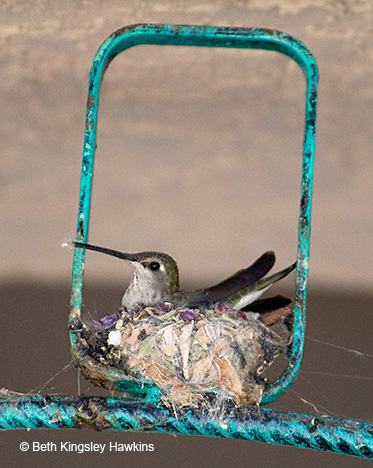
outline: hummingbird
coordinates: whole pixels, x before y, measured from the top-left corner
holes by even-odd
[[[179,284],[179,272],[177,264],[172,257],[164,253],[153,251],[148,251],[137,253],[126,253],[86,243],[72,241],[71,244],[75,247],[99,252],[125,260],[132,266],[132,276],[131,281],[122,298],[122,304],[128,311],[138,305],[151,306],[163,301],[170,302],[185,307],[192,308],[210,307],[217,303],[221,303],[235,310],[245,310],[264,311],[283,307],[291,302],[289,299],[279,296],[265,300],[257,300],[271,285],[285,277],[293,271],[296,266],[296,262],[284,269],[270,276],[265,277],[275,264],[276,257],[273,251],[264,252],[252,265],[238,271],[229,277],[214,286],[189,292],[181,290]]]

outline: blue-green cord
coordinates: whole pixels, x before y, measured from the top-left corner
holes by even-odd
[[[300,207],[294,320],[294,337],[289,364],[282,376],[267,389],[262,400],[263,405],[278,398],[295,380],[299,369],[303,352],[308,268],[314,151],[318,78],[318,71],[316,63],[312,55],[302,43],[290,35],[274,30],[205,26],[140,24],[125,27],[115,32],[107,38],[98,51],[93,62],[90,75],[83,156],[79,210],[77,230],[77,240],[87,241],[88,237],[89,220],[96,139],[96,133],[100,86],[104,73],[112,59],[121,52],[133,46],[144,44],[260,49],[280,52],[289,56],[301,67],[306,78],[306,102],[301,201]],[[84,270],[85,249],[76,249],[74,258],[70,321],[80,316]],[[73,350],[79,346],[75,335],[70,332],[70,339]]]
[[[320,450],[369,458],[373,458],[373,426],[366,423],[320,416],[282,412],[263,408],[241,407],[227,411],[222,423],[222,419],[190,409],[178,409],[177,415],[165,408],[141,401],[120,398],[80,397],[71,398],[54,396],[25,396],[17,398],[0,398],[0,429],[32,429],[91,428],[97,430],[111,430],[157,432],[209,436],[250,440]]]

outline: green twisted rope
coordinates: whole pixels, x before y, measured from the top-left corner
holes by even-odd
[[[73,398],[54,396],[25,396],[16,398],[0,398],[0,429],[32,429],[91,428],[95,430],[109,430],[159,432],[242,439],[321,450],[373,459],[373,426],[365,423],[322,416],[317,417],[305,414],[283,412],[255,407],[243,407],[228,409],[224,415],[224,424],[221,419],[190,408],[177,410],[177,417],[166,408],[138,400],[130,400],[122,398],[78,397]]]

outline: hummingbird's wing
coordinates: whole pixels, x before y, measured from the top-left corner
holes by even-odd
[[[275,254],[271,251],[266,252],[251,265],[245,269],[239,270],[233,275],[214,286],[204,289],[197,290],[188,294],[187,306],[192,307],[197,307],[200,305],[218,302],[238,293],[249,286],[256,283],[271,270],[275,262]]]

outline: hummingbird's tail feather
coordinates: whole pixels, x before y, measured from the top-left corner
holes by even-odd
[[[288,267],[268,277],[261,279],[255,283],[247,287],[235,294],[227,298],[224,303],[236,310],[240,310],[259,298],[272,284],[284,278],[294,270],[296,266],[296,262]]]
[[[243,289],[248,287],[250,285],[255,284],[272,269],[275,262],[275,254],[271,251],[266,252],[251,265],[245,269],[240,270],[231,276],[214,286],[204,289],[194,291],[188,295],[188,299],[187,306],[192,307],[197,307],[200,305],[215,303],[238,293]]]
[[[272,297],[257,300],[242,308],[240,310],[253,312],[261,314],[271,312],[278,309],[283,308],[289,305],[292,301],[288,298],[281,295],[277,295]]]
[[[256,283],[257,286],[256,289],[259,290],[266,288],[276,282],[282,279],[291,273],[296,267],[297,263],[295,261],[293,264],[282,270],[268,277],[264,278],[263,278]]]

